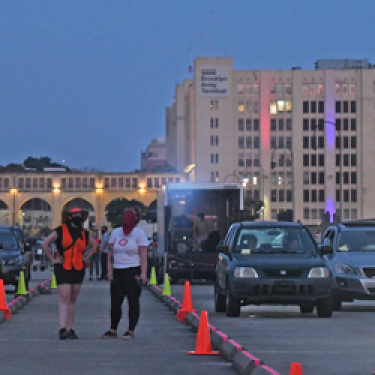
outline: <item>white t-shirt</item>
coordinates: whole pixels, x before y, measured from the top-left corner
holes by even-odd
[[[140,266],[139,246],[148,246],[149,242],[144,231],[140,228],[136,227],[128,234],[130,235],[125,235],[122,226],[118,228],[114,229],[109,240],[109,244],[114,244],[114,263],[113,267],[116,269],[121,269]]]

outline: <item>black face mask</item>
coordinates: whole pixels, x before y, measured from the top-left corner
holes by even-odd
[[[102,235],[103,234],[107,232],[104,230],[101,231]]]
[[[80,227],[82,226],[82,222],[80,217],[72,217],[70,220],[75,226]]]

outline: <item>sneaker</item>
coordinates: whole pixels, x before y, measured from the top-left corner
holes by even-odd
[[[117,332],[113,332],[110,330],[106,331],[101,337],[102,339],[113,338],[111,339],[116,339],[117,337]]]
[[[135,335],[133,331],[128,331],[130,330],[126,331],[122,337],[122,339],[127,340],[134,339],[135,337]]]
[[[65,340],[67,337],[69,333],[70,332],[65,329],[67,328],[63,328],[59,330],[59,336],[60,340]]]
[[[78,337],[74,330],[72,329],[69,331],[68,331],[66,339],[78,339]]]

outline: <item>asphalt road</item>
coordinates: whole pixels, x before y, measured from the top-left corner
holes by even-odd
[[[298,307],[288,306],[252,306],[242,307],[240,318],[229,318],[224,314],[214,313],[213,286],[207,286],[198,285],[192,287],[192,291],[194,308],[198,310],[208,310],[209,322],[240,344],[257,357],[262,359],[266,364],[282,374],[289,374],[290,362],[301,362],[303,367],[303,375],[360,375],[371,374],[375,367],[375,302],[359,301],[352,304],[343,304],[343,310],[339,312],[334,312],[332,318],[318,318],[316,314],[300,314]],[[172,293],[177,299],[182,300],[184,286],[172,285]]]
[[[85,280],[78,302],[75,328],[80,340],[58,340],[57,292],[54,290],[52,295],[41,295],[33,299],[26,307],[0,326],[0,373],[16,375],[64,374],[75,375],[121,375],[125,374],[144,375],[208,375],[233,375],[237,374],[228,363],[219,356],[191,356],[186,353],[195,348],[196,335],[188,325],[177,321],[173,313],[147,289],[141,296],[141,317],[135,340],[125,341],[120,339],[114,340],[103,340],[99,338],[109,327],[109,284],[105,282]],[[46,272],[32,275],[34,285],[49,277],[49,273]],[[124,318],[120,324],[119,333],[122,334],[127,328],[126,320],[127,314],[124,310]],[[13,294],[9,292],[6,297],[11,298]]]

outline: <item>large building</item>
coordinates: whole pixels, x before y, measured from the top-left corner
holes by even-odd
[[[294,219],[309,225],[318,225],[324,212],[342,214],[342,220],[375,217],[375,174],[373,170],[375,163],[375,71],[366,60],[321,60],[316,63],[316,70],[306,70],[296,67],[286,70],[234,70],[232,58],[196,58],[194,64],[193,77],[176,86],[175,100],[166,112],[167,161],[179,171],[187,171],[191,181],[247,181],[246,194],[256,200],[263,200],[265,204],[264,219],[275,219],[281,211],[294,210]]]
[[[165,138],[154,138],[151,142],[147,147],[146,151],[141,153],[141,170],[147,172],[159,171],[166,167],[166,151]]]

